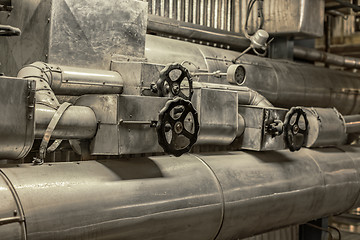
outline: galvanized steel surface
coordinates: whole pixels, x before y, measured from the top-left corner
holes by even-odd
[[[311,150],[303,149],[298,152],[278,151],[264,153],[244,152],[213,153],[197,155],[186,154],[178,158],[167,156],[131,159],[45,164],[41,166],[23,165],[6,166],[0,170],[10,179],[22,203],[26,219],[28,239],[130,239],[222,239],[235,239],[247,237],[274,229],[279,228],[346,211],[360,205],[360,169],[359,146]],[[10,234],[5,225],[0,227],[1,237]]]
[[[0,131],[1,135],[0,140],[0,159],[19,159],[25,157],[31,149],[34,138],[34,123],[35,101],[34,94],[35,96],[35,85],[34,81],[14,78],[0,77],[0,107],[1,111],[0,118]]]
[[[146,28],[147,4],[140,1],[112,0],[105,1],[97,0],[22,0],[13,2],[14,8],[9,17],[7,12],[0,12],[0,22],[20,28],[23,36],[8,38],[0,38],[0,46],[2,53],[0,57],[0,71],[10,76],[14,76],[25,65],[37,61],[41,61],[55,64],[109,70],[112,59],[116,59],[121,55],[126,55],[138,57],[143,57]]]
[[[245,55],[237,62],[245,68],[245,81],[243,85],[256,90],[268,99],[274,106],[289,108],[295,106],[334,107],[344,115],[360,113],[360,100],[359,96],[360,84],[359,75],[355,73],[345,72],[318,67],[308,64],[302,64],[281,60],[272,60],[249,55]],[[166,64],[170,62],[177,62],[190,61],[197,66],[197,71],[206,72],[214,72],[220,70],[220,72],[226,73],[228,68],[239,54],[237,52],[216,48],[170,39],[147,35],[146,46],[146,56],[149,62],[162,64]],[[206,82],[228,84],[226,77],[202,76],[199,81]],[[189,66],[190,71],[195,71],[194,66]]]

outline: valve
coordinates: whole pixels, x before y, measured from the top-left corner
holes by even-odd
[[[167,65],[160,73],[160,77],[156,84],[156,91],[160,97],[166,96],[170,93],[173,96],[178,96],[182,98],[187,100],[191,100],[193,93],[192,78],[189,72],[185,67],[178,63],[173,63]],[[181,84],[186,77],[188,84],[188,95],[186,96],[181,88]],[[179,76],[175,76],[176,71],[181,73],[176,75]]]
[[[284,127],[284,125],[282,121],[280,120],[274,120],[274,122],[268,125],[267,128],[267,133],[271,134],[273,136],[271,137],[279,136],[283,133]]]
[[[177,157],[181,156],[182,154],[190,151],[192,146],[196,143],[198,135],[199,129],[199,124],[197,111],[195,110],[190,101],[178,97],[168,101],[165,106],[160,112],[159,116],[159,120],[156,127],[158,137],[158,141],[160,145],[166,153],[172,154]]]
[[[308,120],[306,116],[306,114],[301,108],[297,107],[293,108],[291,108],[289,112],[286,114],[285,119],[284,126],[285,142],[290,151],[297,151],[301,149],[301,148],[304,144],[309,131],[308,124],[309,126]]]

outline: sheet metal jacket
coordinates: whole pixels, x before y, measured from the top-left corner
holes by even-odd
[[[360,83],[359,74],[334,70],[318,67],[308,64],[302,64],[281,60],[276,60],[258,57],[246,54],[239,59],[238,63],[244,67],[245,71],[245,83],[242,85],[248,87],[257,91],[269,100],[274,106],[289,108],[293,106],[330,107],[334,107],[340,111],[344,115],[360,113],[360,99],[359,95],[360,87]],[[149,62],[155,63],[166,64],[170,62],[177,62],[190,61],[199,68],[196,71],[212,73],[219,70],[225,74],[232,61],[241,53],[233,51],[186,42],[149,35],[147,35],[146,42],[146,50],[145,55]],[[218,83],[228,84],[225,76],[219,78],[212,76],[200,78],[200,81]],[[194,66],[189,66],[190,71],[194,71]]]
[[[15,222],[4,224],[4,219],[13,216],[16,205],[14,199],[18,199],[19,212],[23,213],[26,220],[27,239],[47,240],[56,239],[180,239],[237,239],[289,225],[303,223],[313,219],[340,213],[360,205],[360,147],[347,146],[340,149],[332,148],[312,150],[306,149],[293,153],[286,151],[262,152],[232,152],[196,155],[188,154],[178,158],[167,156],[133,159],[45,164],[41,166],[23,165],[1,167],[0,184],[0,191],[3,198],[0,207],[0,235],[2,239],[23,239],[21,227],[23,223]]]

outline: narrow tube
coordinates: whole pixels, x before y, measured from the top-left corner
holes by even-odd
[[[360,59],[358,58],[342,56],[321,51],[319,51],[315,49],[297,46],[295,46],[293,52],[294,50],[294,56],[295,58],[307,60],[312,61],[323,62],[328,64],[350,68],[360,69]]]

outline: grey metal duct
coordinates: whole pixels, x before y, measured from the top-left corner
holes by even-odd
[[[28,240],[77,239],[194,239],[238,239],[286,226],[340,213],[360,205],[360,147],[356,146],[348,147],[311,150],[305,148],[294,154],[288,151],[260,152],[235,152],[195,155],[189,154],[176,158],[169,156],[163,156],[144,158],[45,164],[41,166],[34,166],[29,164],[8,166],[1,168],[0,177],[0,192],[3,197],[0,206],[0,235],[3,240],[23,239],[25,233]]]
[[[243,66],[245,70],[245,81],[242,85],[256,90],[273,104],[274,106],[288,108],[295,106],[324,107],[334,107],[340,111],[344,115],[360,113],[360,81],[359,74],[334,70],[318,67],[308,64],[302,64],[281,60],[275,60],[262,58],[246,54],[239,59],[239,64]],[[239,52],[232,51],[200,45],[182,41],[147,35],[145,55],[149,62],[162,64],[166,64],[170,62],[176,62],[191,61],[192,65],[196,65],[196,71],[212,73],[218,71],[226,73],[229,66],[233,64],[231,60],[238,56]],[[225,76],[216,77],[214,76],[200,76],[202,82],[229,84]],[[190,71],[194,71],[194,67],[189,65]]]
[[[109,86],[109,81],[117,80],[122,78],[116,78],[118,73],[107,71],[86,70],[82,69],[66,67],[59,67],[39,62],[37,62],[30,65],[23,67],[19,72],[17,77],[36,81],[36,91],[35,96],[36,100],[35,111],[35,138],[42,138],[49,124],[60,104],[53,91],[55,89],[61,93],[66,93],[72,91],[77,94],[86,93],[97,93],[103,91],[122,91],[122,81],[117,82],[120,86],[117,87]],[[97,122],[96,117],[92,109],[88,107],[76,106],[72,106],[67,109],[51,135],[52,139],[87,139],[91,138],[95,135],[97,128]]]
[[[18,73],[18,77],[38,76],[48,83],[55,94],[72,95],[78,96],[85,94],[120,94],[123,90],[123,80],[120,74],[114,71],[99,70],[55,65],[41,62],[36,62],[22,68]]]
[[[329,53],[327,52],[319,51],[315,49],[305,47],[295,46],[293,52],[294,50],[294,57],[300,59],[319,62],[323,62],[328,64],[350,68],[360,69],[360,59],[358,58],[343,56],[338,55]]]

